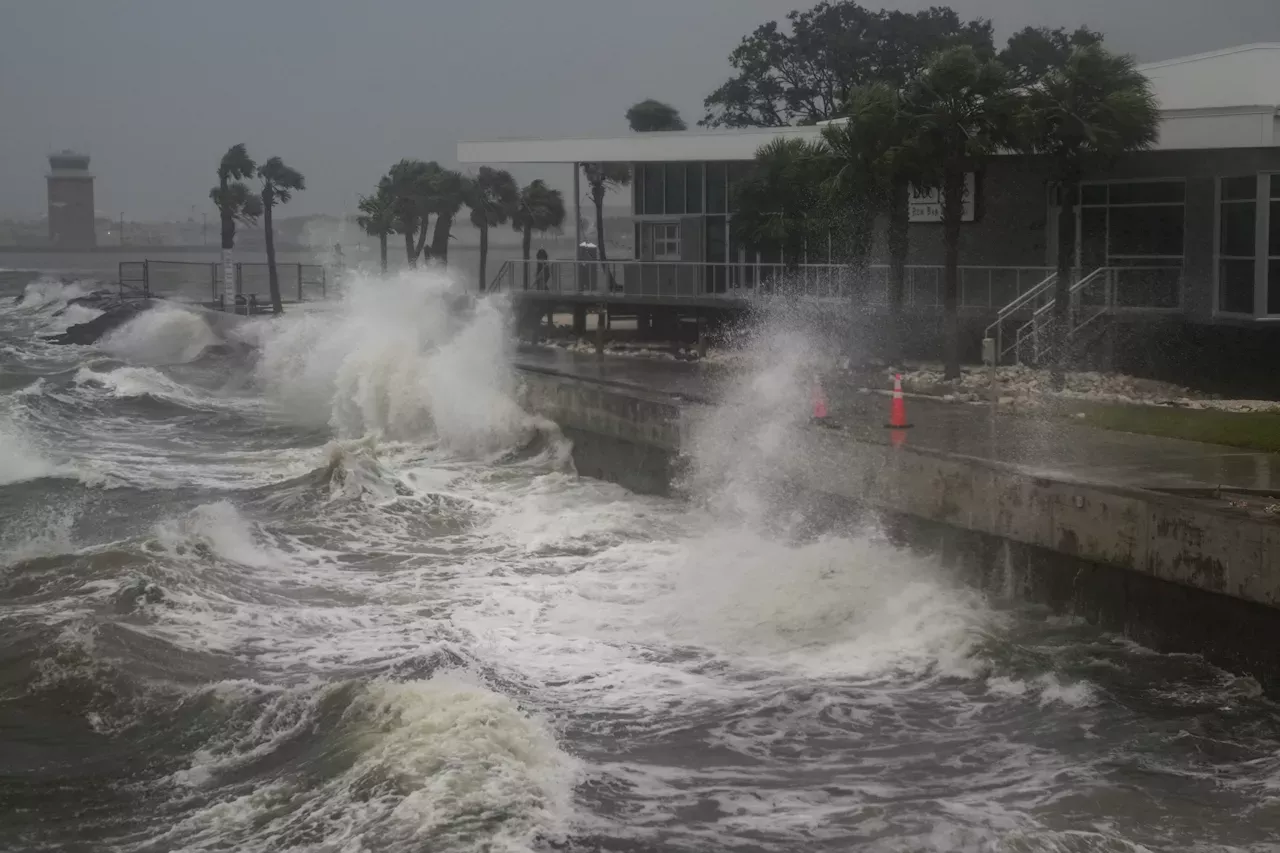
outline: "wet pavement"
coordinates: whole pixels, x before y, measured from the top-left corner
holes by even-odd
[[[1095,483],[1168,490],[1227,489],[1223,502],[1263,510],[1280,502],[1280,455],[1188,441],[1104,430],[1053,419],[1038,419],[1025,415],[997,414],[986,404],[950,403],[912,398],[906,402],[911,429],[905,432],[907,445],[1015,464],[1043,475]],[[617,383],[697,401],[714,402],[718,387],[731,375],[732,368],[715,364],[614,356],[602,358],[563,350],[523,349],[517,357],[517,365],[552,370],[587,379]],[[884,426],[890,408],[888,395],[868,392],[834,378],[826,383],[831,426],[847,432],[858,441],[889,442],[889,431]],[[1229,495],[1235,489],[1276,492],[1275,497]]]

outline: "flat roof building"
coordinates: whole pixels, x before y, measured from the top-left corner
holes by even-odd
[[[1082,275],[1103,271],[1108,314],[1172,318],[1189,325],[1273,327],[1280,319],[1280,44],[1256,44],[1142,65],[1161,107],[1160,135],[1152,150],[1125,155],[1106,171],[1088,176],[1079,204],[1076,255]],[[733,183],[760,146],[780,136],[816,137],[818,126],[650,133],[601,138],[475,140],[458,143],[457,156],[463,164],[574,164],[589,162],[626,162],[633,168],[632,203],[636,235],[633,263],[703,265],[701,272],[636,270],[625,275],[614,299],[662,291],[657,279],[665,273],[674,287],[709,297],[749,294],[783,258],[740,245],[731,229]],[[972,204],[962,236],[962,309],[991,317],[1049,276],[1056,259],[1057,212],[1046,163],[1037,157],[1010,154],[991,158],[973,178]],[[922,311],[938,306],[943,246],[936,199],[923,192],[911,206],[908,306]],[[834,260],[823,246],[809,246],[803,260],[811,267]],[[875,269],[862,297],[871,305],[884,300]],[[885,258],[881,226],[872,260]]]

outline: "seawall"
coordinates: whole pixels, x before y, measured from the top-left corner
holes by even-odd
[[[842,432],[813,428],[798,431],[792,468],[783,475],[809,512],[847,521],[872,516],[901,544],[941,554],[944,562],[984,588],[1048,605],[1162,650],[1200,653],[1231,670],[1255,675],[1271,691],[1280,690],[1280,645],[1270,641],[1280,627],[1280,524],[1242,515],[1206,501],[1158,492],[1047,476],[1014,465],[930,450],[859,441]],[[705,402],[533,368],[522,371],[527,408],[557,422],[575,444],[574,459],[581,475],[613,481],[642,493],[671,494],[694,423],[709,410]]]

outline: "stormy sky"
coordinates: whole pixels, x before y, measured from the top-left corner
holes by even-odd
[[[626,132],[624,109],[639,99],[652,96],[675,104],[691,124],[702,115],[701,99],[728,76],[727,53],[756,24],[785,16],[797,0],[367,0],[4,0],[0,5],[0,217],[41,215],[47,152],[69,146],[92,153],[100,211],[133,219],[198,218],[211,209],[207,196],[217,158],[228,145],[243,140],[260,160],[278,154],[305,173],[310,187],[287,209],[287,214],[348,213],[392,161],[408,156],[452,162],[457,139]],[[1111,47],[1153,60],[1252,42],[1280,40],[1278,0],[998,0],[952,0],[962,16],[992,18],[999,40],[1025,25],[1090,26],[1105,32]],[[914,10],[942,0],[865,3]]]

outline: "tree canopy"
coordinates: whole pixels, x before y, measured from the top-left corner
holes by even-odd
[[[828,228],[823,201],[824,184],[832,175],[832,162],[824,142],[781,137],[763,145],[757,152],[753,169],[737,183],[734,192],[734,228],[745,246],[760,249],[775,247],[781,250],[785,263],[794,264],[799,262],[808,238],[826,238]]]
[[[646,99],[635,104],[628,109],[626,117],[631,130],[637,132],[681,131],[688,129],[686,124],[676,109],[668,104],[652,99]]]
[[[998,56],[1001,63],[1009,72],[1013,83],[1019,85],[1029,85],[1054,69],[1062,68],[1075,48],[1102,44],[1103,35],[1084,26],[1070,32],[1063,28],[1027,27],[1009,37],[1007,45]]]
[[[825,0],[809,10],[789,13],[789,32],[774,21],[762,25],[744,39],[728,58],[737,73],[705,98],[702,125],[720,127],[777,126],[812,124],[840,116],[853,88],[880,81],[901,87],[939,50],[963,43],[989,55],[994,53],[991,22],[981,19],[964,23],[953,10],[938,6],[914,13],[882,10],[873,13],[852,0]]]

